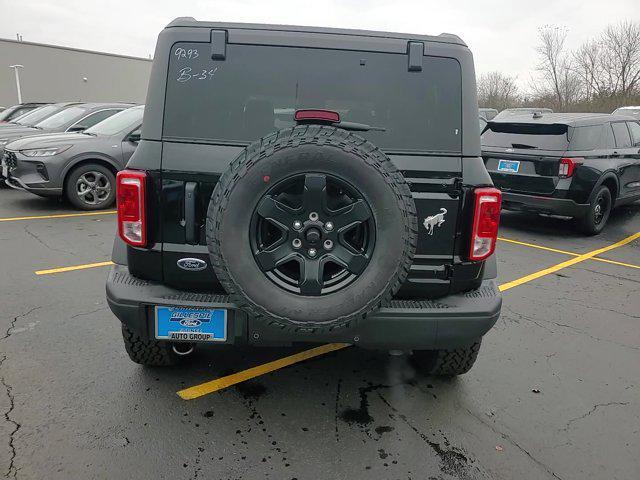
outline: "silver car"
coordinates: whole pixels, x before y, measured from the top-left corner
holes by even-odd
[[[113,203],[115,196],[115,174],[124,167],[137,146],[139,139],[144,110],[144,106],[136,106],[116,114],[81,133],[59,133],[26,137],[7,144],[2,159],[2,172],[11,187],[25,190],[41,196],[65,196],[76,207],[85,210],[95,210],[109,207]]]

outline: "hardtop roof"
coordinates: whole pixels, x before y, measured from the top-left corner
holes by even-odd
[[[238,23],[203,21],[199,21],[192,17],[180,17],[175,19],[166,26],[166,28],[189,27],[219,29],[238,29],[312,33],[340,35],[365,36],[394,39],[411,40],[421,40],[427,42],[443,43],[467,46],[465,42],[457,35],[449,33],[442,33],[436,36],[432,35],[423,35],[393,32],[373,31],[366,30],[303,26],[290,25],[268,24]]]

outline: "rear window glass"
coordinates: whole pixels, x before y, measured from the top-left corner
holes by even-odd
[[[25,114],[18,119],[14,122],[21,125],[32,126],[55,113],[61,108],[60,105],[52,104],[50,105],[44,106],[33,110]]]
[[[357,132],[383,149],[398,150],[460,152],[461,147],[461,71],[457,61],[450,58],[424,57],[422,72],[408,72],[406,55],[365,52],[262,46],[228,45],[226,61],[211,60],[206,44],[177,44],[173,47],[168,76],[163,133],[165,137],[240,144],[251,142],[273,131],[294,125],[293,116],[296,109],[327,109],[339,112],[343,121],[355,122],[385,128],[384,132]]]
[[[481,138],[483,146],[523,149],[558,150],[566,150],[568,146],[568,126],[559,124],[537,124],[515,123],[499,123],[489,122],[486,129]]]
[[[592,150],[600,148],[602,143],[601,139],[603,131],[602,125],[577,127],[571,129],[571,134],[570,149],[582,151]]]
[[[77,106],[73,106],[65,109],[62,111],[53,115],[37,124],[36,125],[37,127],[46,129],[51,128],[57,128],[75,120],[86,112],[89,108]]]

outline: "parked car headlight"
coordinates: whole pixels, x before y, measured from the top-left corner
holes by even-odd
[[[65,145],[63,146],[46,148],[26,149],[19,152],[28,157],[46,157],[56,155],[65,151],[69,149],[73,145]]]

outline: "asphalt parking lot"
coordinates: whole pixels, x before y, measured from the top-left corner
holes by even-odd
[[[124,351],[118,322],[106,306],[104,288],[115,225],[113,213],[78,215],[66,205],[3,188],[0,192],[0,255],[3,273],[0,282],[0,413],[0,472],[8,478],[40,479],[97,478],[344,479],[366,478],[403,479],[586,479],[640,479],[640,390],[638,368],[640,361],[640,239],[640,203],[615,211],[604,233],[596,237],[580,237],[566,220],[504,213],[499,246],[499,279],[505,295],[502,317],[484,341],[479,360],[471,372],[451,382],[417,375],[406,357],[345,348],[185,401],[176,392],[296,353],[302,349],[223,350],[198,352],[185,366],[169,369],[145,369],[131,362]]]

